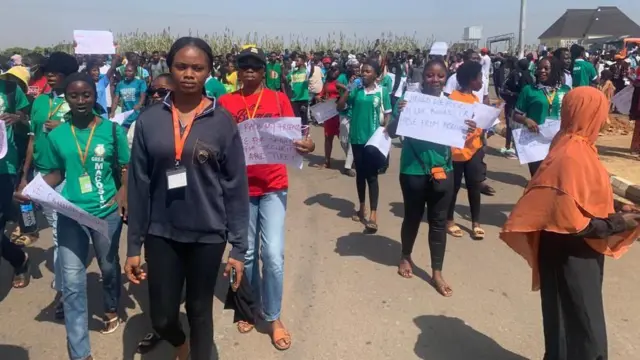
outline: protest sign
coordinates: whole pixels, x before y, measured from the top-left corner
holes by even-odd
[[[476,103],[472,105],[473,107],[473,116],[472,120],[476,123],[477,128],[488,129],[495,125],[496,120],[498,119],[502,111],[502,107],[496,107],[490,106],[480,103]]]
[[[113,33],[109,31],[74,30],[73,37],[76,45],[74,50],[76,54],[115,54],[115,49]]]
[[[404,99],[408,102],[400,116],[398,126],[396,133],[402,136],[460,148],[464,147],[467,134],[468,126],[464,123],[466,119],[471,119],[473,115],[473,107],[469,104],[453,101],[445,97],[437,97],[414,92],[406,92]]]
[[[379,152],[386,158],[390,152],[391,144],[391,138],[386,132],[384,127],[378,127],[378,128],[364,146],[372,146],[378,149]]]
[[[4,121],[0,120],[0,159],[2,159],[6,156],[8,149],[7,130]]]
[[[239,133],[242,139],[246,164],[248,165],[263,164],[285,164],[294,166],[298,168],[302,168],[302,157],[296,150],[293,141],[302,139],[302,127],[300,118],[259,118],[246,120],[238,124]]]
[[[113,118],[109,119],[113,122],[116,122],[117,124],[122,125],[123,123],[135,110],[131,110],[123,112],[116,114]]]
[[[396,91],[394,95],[397,97],[401,97],[405,89],[407,81],[407,77],[401,77],[400,82]],[[395,87],[395,84],[394,85]]]
[[[76,221],[80,224],[88,227],[97,231],[104,236],[109,238],[108,225],[106,221],[92,215],[81,209],[64,198],[46,183],[39,173],[24,189],[22,194],[35,202],[39,203],[45,207],[52,209]]]
[[[322,102],[310,107],[310,111],[314,119],[320,124],[336,116],[338,116],[338,112],[336,103],[336,99],[329,99],[328,101]]]
[[[521,164],[526,164],[544,160],[548,154],[551,142],[560,129],[560,121],[556,120],[546,120],[544,124],[539,125],[539,133],[534,133],[525,128],[514,129],[512,132],[515,142],[519,160]]]
[[[631,107],[633,95],[635,87],[633,85],[629,85],[619,92],[612,98],[612,102],[615,107],[620,113],[625,115],[629,115]]]

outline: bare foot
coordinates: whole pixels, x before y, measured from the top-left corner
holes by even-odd
[[[453,291],[451,287],[447,284],[445,280],[444,280],[440,271],[434,271],[433,274],[433,285],[440,294],[445,297],[451,297],[453,293]]]
[[[412,264],[410,256],[405,256],[403,255],[400,260],[398,267],[398,274],[404,278],[412,278],[413,276],[412,268]]]

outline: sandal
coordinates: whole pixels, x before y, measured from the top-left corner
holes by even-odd
[[[137,347],[136,352],[143,355],[149,352],[155,348],[162,339],[161,337],[154,332],[150,332],[139,342]]]
[[[376,222],[374,221],[370,220],[365,223],[365,228],[369,234],[375,234],[378,230],[378,226]]]
[[[438,293],[444,297],[450,297],[453,295],[453,291],[449,285],[445,282],[444,281],[432,280],[432,284]]]
[[[25,288],[29,285],[31,277],[31,272],[30,259],[27,257],[25,261],[21,267],[14,270],[14,275],[12,283],[12,287],[18,289]]]
[[[273,330],[271,335],[272,341],[273,346],[278,350],[283,351],[288,350],[292,345],[290,333],[282,327]],[[279,345],[280,342],[284,342],[286,345]]]
[[[355,222],[365,223],[365,217],[366,215],[364,210],[360,210],[362,211],[358,211],[352,216],[352,220]]]
[[[342,173],[345,175],[349,177],[355,177],[356,175],[355,171],[352,169],[344,169]]]
[[[120,326],[121,320],[118,316],[109,319],[105,317],[106,320],[104,322],[104,328],[99,332],[102,334],[109,334],[114,332]]]
[[[402,256],[399,264],[397,273],[402,277],[408,279],[413,277],[413,273],[412,269],[413,265],[410,257],[408,256]]]
[[[478,240],[483,240],[485,236],[485,232],[481,227],[477,226],[473,228],[473,239]]]
[[[461,228],[457,225],[452,225],[447,228],[447,233],[452,236],[458,238],[459,238],[463,236],[463,232]]]
[[[252,331],[255,327],[255,326],[244,321],[238,321],[237,324],[237,329],[240,334],[246,334]]]
[[[28,247],[37,241],[39,237],[37,233],[34,233],[30,234],[23,234],[14,239],[13,243],[21,247]]]

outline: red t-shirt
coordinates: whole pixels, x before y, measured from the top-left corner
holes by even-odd
[[[38,79],[29,81],[29,85],[27,95],[33,96],[34,98],[40,95],[41,94],[43,94],[51,92],[51,88],[48,84],[47,79],[44,75]]]
[[[338,99],[340,94],[338,89],[337,88],[337,82],[338,81],[335,80],[328,82],[325,85],[321,94],[322,97],[326,97],[328,99]]]
[[[259,196],[276,191],[288,189],[288,179],[286,166],[282,164],[274,164],[264,165],[248,165],[247,170],[250,196]],[[283,93],[264,88],[261,100],[255,113],[255,118],[265,118],[294,117],[294,113],[289,98]],[[218,104],[230,112],[235,121],[239,123],[248,119],[247,110],[245,106],[245,101],[250,114],[253,114],[259,97],[259,93],[245,97],[243,102],[243,96],[239,90],[232,93],[224,95],[218,99]]]

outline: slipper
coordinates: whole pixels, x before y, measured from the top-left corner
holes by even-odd
[[[292,345],[290,333],[285,329],[283,328],[278,328],[273,331],[271,335],[272,341],[273,346],[278,350],[283,351],[288,350],[291,346]],[[279,345],[278,343],[284,339],[287,344],[283,346]]]
[[[376,222],[371,220],[370,220],[365,223],[365,228],[369,234],[375,234],[378,230],[378,226]]]
[[[148,353],[152,350],[161,342],[162,338],[154,332],[149,332],[138,344],[136,350],[137,353],[143,355]]]
[[[463,232],[461,228],[457,225],[453,225],[447,228],[447,233],[452,236],[458,238],[462,237],[463,236]]]
[[[25,288],[29,285],[31,277],[31,267],[30,260],[31,259],[27,258],[24,263],[21,267],[14,270],[14,275],[12,283],[13,288],[20,289]]]
[[[476,240],[483,240],[485,236],[485,231],[480,227],[478,226],[473,228],[473,238]]]
[[[359,211],[355,213],[352,217],[352,220],[355,222],[359,222],[364,223],[365,221],[365,217],[366,215],[364,209],[363,211]]]
[[[104,328],[99,332],[102,334],[110,334],[116,331],[119,327],[121,323],[121,319],[117,316],[113,317],[115,318],[108,319],[104,321]]]

